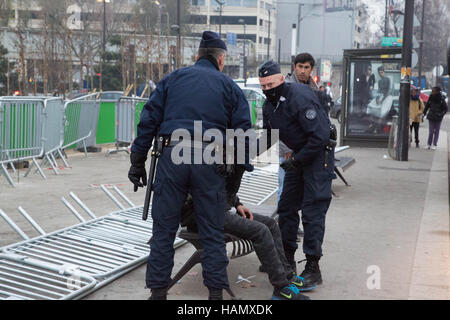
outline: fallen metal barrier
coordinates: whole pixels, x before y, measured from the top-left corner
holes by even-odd
[[[262,169],[255,167],[253,172],[245,172],[242,179],[240,188],[238,194],[241,202],[245,204],[261,205],[277,192],[278,188],[278,177],[277,173],[272,172]]]
[[[0,300],[67,300],[76,298],[95,288],[97,284],[97,280],[92,277],[80,272],[73,266],[69,265],[57,266],[23,256],[14,254],[6,253],[8,254],[0,254]]]
[[[108,156],[112,153],[116,153],[123,151],[128,153],[128,148],[119,146],[124,143],[131,144],[137,134],[137,125],[139,121],[141,112],[144,105],[148,99],[133,97],[122,97],[116,102],[115,109],[115,122],[116,126],[115,135],[115,141],[116,149],[111,149],[107,151],[106,156]]]
[[[0,258],[0,298],[43,299],[52,298],[61,299],[65,298],[78,299],[96,290],[141,265],[148,259],[149,251],[148,242],[152,235],[152,220],[141,221],[142,207],[134,207],[114,212],[99,218],[73,193],[70,193],[71,198],[93,219],[86,221],[65,198],[65,206],[72,207],[71,211],[82,223],[47,234],[20,206],[19,211],[41,235],[31,239],[0,209],[0,215],[24,240],[18,243],[6,246],[0,249],[3,253]],[[76,292],[62,292],[60,296],[54,297],[53,292],[42,291],[49,294],[25,295],[21,290],[20,281],[8,281],[15,276],[14,270],[8,269],[2,272],[2,257],[10,259],[15,256],[16,261],[31,261],[46,270],[63,270],[67,272],[73,270],[85,280],[85,285]],[[184,245],[186,241],[177,237],[174,243],[175,248]],[[123,200],[132,205],[131,201],[119,191]],[[38,280],[33,287],[39,287],[40,282]]]

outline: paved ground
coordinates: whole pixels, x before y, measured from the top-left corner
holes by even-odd
[[[333,188],[337,196],[333,200],[327,216],[327,227],[324,245],[324,256],[320,263],[325,284],[308,295],[313,299],[410,299],[421,298],[450,299],[450,285],[448,173],[448,142],[446,132],[442,131],[438,149],[434,151],[423,149],[410,148],[409,162],[399,162],[389,159],[387,149],[350,148],[341,155],[356,157],[356,162],[344,175],[352,186],[347,188],[340,179],[333,182]],[[69,159],[72,169],[63,169],[58,177],[46,169],[48,180],[42,180],[38,173],[27,178],[20,178],[17,188],[12,189],[0,175],[0,207],[30,236],[37,236],[37,232],[17,213],[17,207],[22,206],[48,233],[78,223],[59,199],[63,196],[70,200],[69,192],[73,191],[98,217],[118,209],[96,185],[101,184],[115,184],[136,204],[143,204],[144,191],[133,193],[126,176],[129,165],[128,155],[121,153],[104,158],[105,146],[101,154],[90,154],[86,159],[82,153],[70,154]],[[259,264],[255,253],[230,262],[228,273],[231,287],[241,299],[268,299],[272,291],[266,275],[257,271]],[[144,289],[145,264],[84,299],[146,299],[149,291]],[[207,291],[202,284],[201,267],[197,266],[180,281],[170,292],[169,299],[206,299]],[[0,247],[22,240],[2,221],[0,225]],[[189,244],[176,250],[174,273],[178,270],[194,250]],[[236,283],[239,274],[245,277],[253,276],[250,283]],[[425,141],[428,132],[426,123],[421,126],[421,141]],[[300,249],[297,253],[297,260],[304,259]],[[267,202],[275,206],[275,196]],[[450,121],[447,117],[443,126],[447,126]],[[304,264],[299,264],[299,271]]]

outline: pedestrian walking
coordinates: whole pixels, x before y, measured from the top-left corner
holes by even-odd
[[[432,88],[432,91],[430,97],[425,106],[424,114],[427,118],[429,122],[429,134],[427,144],[427,148],[434,150],[437,148],[437,144],[439,137],[439,133],[442,120],[448,110],[448,107],[442,94],[441,93],[441,88],[436,86]]]
[[[411,86],[410,103],[410,142],[412,142],[412,132],[414,128],[415,140],[416,148],[419,148],[419,127],[422,120],[422,115],[424,111],[424,104],[420,96],[420,90],[414,86]]]

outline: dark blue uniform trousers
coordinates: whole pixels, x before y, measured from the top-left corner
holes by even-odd
[[[316,158],[312,164],[299,168],[287,171],[284,180],[283,189],[280,200],[278,204],[279,224],[282,236],[284,246],[293,250],[297,249],[297,232],[300,220],[298,211],[302,209],[302,223],[304,232],[303,243],[303,252],[309,255],[322,256],[322,246],[325,230],[325,217],[331,201],[332,196],[331,191],[331,184],[334,177],[334,152],[328,152],[327,158],[324,151]]]
[[[198,164],[174,164],[171,159],[172,147],[168,147],[163,150],[162,155],[159,159],[157,168],[152,206],[153,231],[147,267],[146,284],[149,289],[168,287],[174,262],[174,250],[173,245],[179,225],[181,209],[186,199],[188,191],[192,195],[198,228],[199,238],[204,248],[202,256],[202,262],[204,285],[209,288],[216,289],[221,289],[229,287],[226,269],[228,262],[226,251],[224,235],[224,213],[226,209],[225,186],[225,178],[217,174],[214,165]]]

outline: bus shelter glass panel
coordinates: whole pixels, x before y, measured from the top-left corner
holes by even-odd
[[[400,81],[400,72],[401,66],[398,61],[364,60],[350,61],[350,71],[347,119],[347,129],[346,136],[359,137],[357,136],[389,137],[390,126],[393,116],[398,115],[399,109]]]

